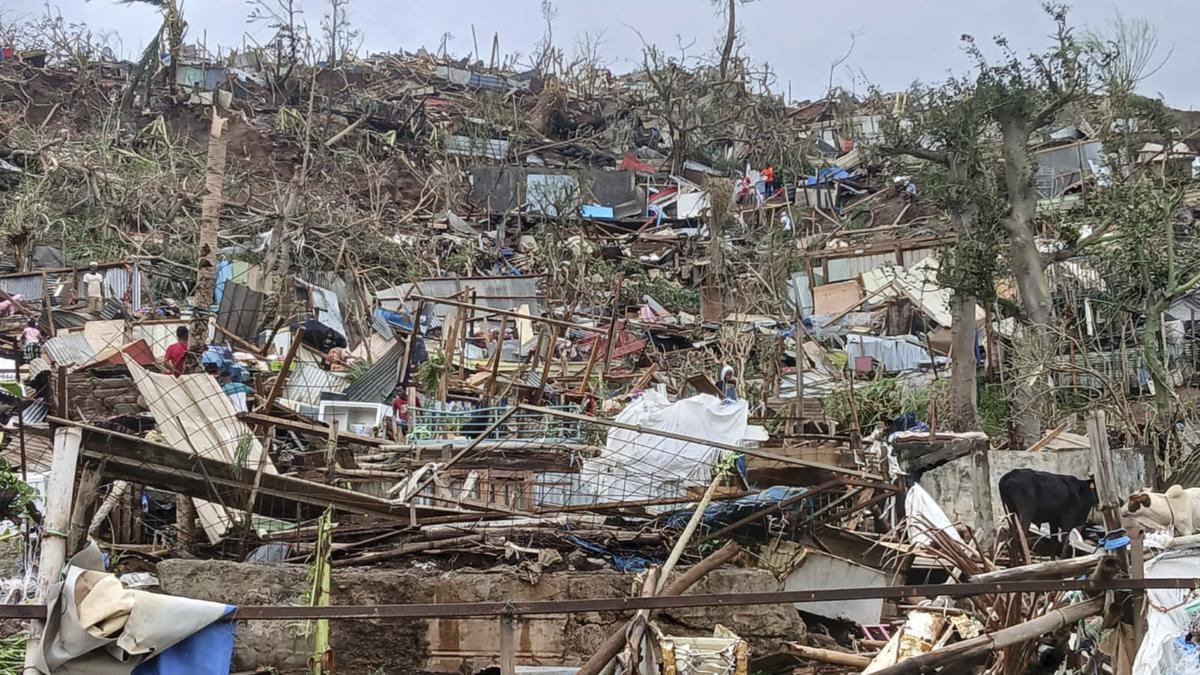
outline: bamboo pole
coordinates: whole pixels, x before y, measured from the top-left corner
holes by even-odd
[[[869,656],[807,646],[796,643],[788,643],[787,648],[790,653],[800,658],[838,665],[860,668],[866,668],[872,660]]]
[[[1070,577],[1093,569],[1098,562],[1106,556],[1099,552],[1090,555],[1074,558],[1047,561],[992,571],[970,576],[966,581],[973,583],[987,583],[1014,580],[1027,580],[1064,577]]]

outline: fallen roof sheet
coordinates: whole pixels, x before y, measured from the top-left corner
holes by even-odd
[[[399,375],[400,364],[407,345],[401,341],[397,341],[364,372],[345,388],[344,393],[349,401],[369,402],[379,403],[395,388]]]

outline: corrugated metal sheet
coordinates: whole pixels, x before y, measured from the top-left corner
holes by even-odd
[[[288,377],[285,386],[285,398],[310,405],[318,405],[321,392],[342,393],[347,387],[346,374],[336,373],[324,370],[318,366],[307,363],[296,363]]]
[[[124,300],[128,293],[130,303],[135,307],[142,306],[141,292],[144,285],[141,272],[135,263],[130,271],[123,265],[99,268],[99,272],[103,273],[106,297]],[[75,286],[80,298],[86,297],[83,279],[85,272],[80,272],[75,279]]]
[[[885,254],[857,256],[828,260],[829,275],[825,283],[833,283],[857,278],[861,274],[877,268],[883,265],[896,262],[894,254],[889,253]]]
[[[132,324],[131,326],[130,341],[145,340],[150,347],[156,359],[162,359],[168,346],[176,341],[175,331],[180,326],[190,326],[188,321],[154,321]],[[208,336],[210,344],[214,333],[213,322],[210,318]]]
[[[251,289],[246,285],[228,280],[224,286],[220,307],[216,319],[217,325],[229,332],[253,344],[256,336],[262,308],[266,298],[265,294]],[[224,344],[227,338],[218,330],[214,338],[217,343]]]
[[[344,391],[349,401],[380,403],[395,387],[398,379],[400,363],[406,346],[404,342],[398,341],[378,359],[363,373],[356,378]]]
[[[531,316],[540,317],[542,302],[538,294],[539,277],[526,277],[504,276],[500,277],[468,277],[453,279],[428,279],[419,281],[414,284],[404,284],[378,292],[376,298],[384,309],[397,311],[410,292],[429,297],[447,298],[466,289],[473,289],[477,304],[487,308],[513,310],[522,305],[528,305]],[[457,308],[446,305],[436,305],[433,311],[447,323],[456,315]],[[415,311],[415,303],[411,303],[411,309]]]
[[[32,273],[33,274],[8,275],[0,278],[0,288],[9,295],[21,295],[28,300],[40,302],[42,298],[45,278],[42,272]]]
[[[56,329],[70,329],[82,327],[89,319],[81,314],[73,311],[65,310],[55,309],[53,313],[54,324]]]
[[[307,291],[315,319],[337,331],[344,336],[349,337],[343,321],[338,297],[334,291],[298,279],[296,283]]]
[[[123,304],[119,299],[110,296],[105,301],[99,314],[99,318],[106,321],[116,319],[122,316],[124,312]]]
[[[95,351],[82,333],[69,333],[44,340],[42,347],[43,353],[48,355],[53,362],[59,365],[80,364],[87,362],[95,355]]]

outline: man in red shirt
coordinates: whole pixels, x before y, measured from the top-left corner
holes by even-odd
[[[179,326],[176,331],[177,342],[171,344],[166,350],[164,358],[164,364],[166,371],[173,374],[177,377],[184,373],[185,360],[188,348],[189,330],[184,326]]]

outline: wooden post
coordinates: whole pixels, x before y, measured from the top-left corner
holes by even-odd
[[[1135,525],[1128,533],[1130,537],[1130,575],[1132,579],[1139,580],[1144,579],[1145,556],[1143,530]],[[1132,595],[1133,613],[1134,618],[1133,627],[1133,637],[1134,643],[1132,649],[1134,653],[1138,651],[1145,637],[1146,627],[1146,591],[1134,591]]]
[[[553,356],[559,333],[559,328],[555,325],[551,330],[549,341],[546,347],[540,376],[538,389],[535,396],[535,404],[540,405],[543,398],[547,380],[553,363]]]
[[[610,323],[607,331],[605,360],[603,368],[603,372],[606,376],[609,372],[615,346],[615,339],[620,297],[624,279],[623,276],[618,278],[614,287]]]
[[[497,381],[502,354],[509,317],[502,317],[499,331],[496,343],[496,350],[491,365],[491,377],[486,389],[490,406],[490,399],[494,397],[498,386]]]
[[[1092,454],[1093,474],[1098,502],[1097,507],[1103,516],[1105,527],[1109,532],[1120,528],[1119,512],[1120,500],[1112,470],[1112,460],[1107,435],[1105,411],[1095,409],[1087,419],[1087,432]]]
[[[81,430],[76,427],[58,427],[54,433],[54,442],[50,473],[47,481],[45,503],[46,513],[43,527],[36,599],[37,604],[45,604],[49,587],[60,579],[67,555],[66,546],[72,508],[72,497],[82,436]],[[42,649],[42,636],[43,622],[31,620],[25,658],[25,671],[29,672],[33,667],[35,654]]]
[[[400,386],[407,386],[410,374],[410,366],[415,342],[420,332],[420,321],[425,305],[425,301],[419,301],[417,305],[416,310],[411,316],[411,320],[412,326],[406,342],[405,349],[400,366],[399,381]],[[410,406],[415,405],[415,400],[410,398]]]
[[[336,418],[329,421],[329,432],[326,447],[326,474],[327,482],[332,484],[338,464],[337,450],[338,436],[338,429],[339,425]]]
[[[292,341],[282,363],[280,371],[273,383],[267,397],[259,409],[262,414],[269,414],[275,401],[282,392],[284,385],[289,374],[292,363],[302,344],[304,333],[304,328],[300,327],[291,336]]]

